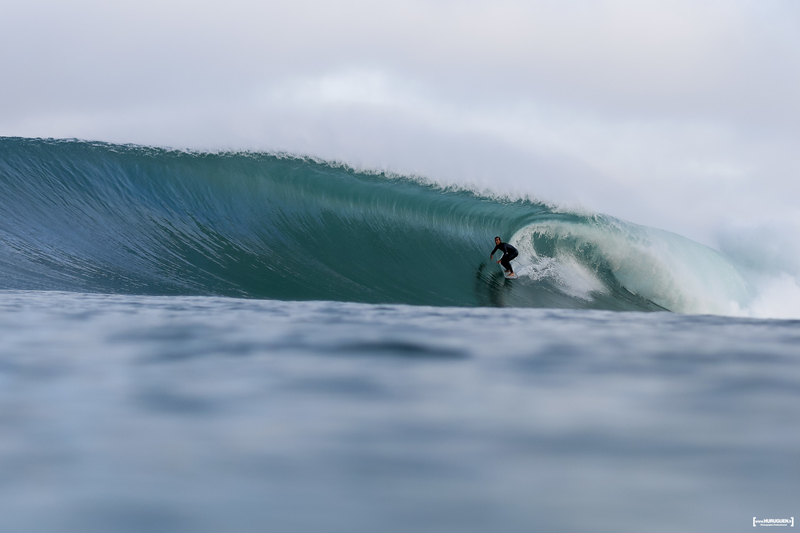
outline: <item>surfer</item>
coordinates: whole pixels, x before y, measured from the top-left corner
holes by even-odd
[[[503,243],[500,237],[498,236],[494,238],[496,245],[490,255],[490,259],[493,260],[493,255],[498,249],[503,252],[503,256],[496,262],[502,265],[505,270],[507,275],[513,274],[513,269],[511,266],[510,261],[514,259],[518,256],[518,252],[516,248],[507,243]]]

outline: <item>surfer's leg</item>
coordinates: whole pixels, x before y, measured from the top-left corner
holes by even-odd
[[[501,258],[501,264],[507,272],[508,271],[509,271],[513,273],[513,269],[511,267],[509,260],[506,255]]]
[[[514,259],[518,256],[518,253],[513,253],[507,257],[505,264],[509,265],[508,266],[508,270],[513,274],[513,269],[511,266],[510,261]]]

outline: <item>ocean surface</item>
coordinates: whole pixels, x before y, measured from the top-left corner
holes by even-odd
[[[280,154],[187,152],[89,142],[0,138],[0,531],[28,532],[600,532],[751,531],[754,519],[795,516],[800,495],[800,321],[731,317],[755,297],[734,263],[718,252],[674,234],[601,215],[565,210],[526,198],[510,198]],[[519,248],[518,280],[508,281],[487,257],[498,234]]]

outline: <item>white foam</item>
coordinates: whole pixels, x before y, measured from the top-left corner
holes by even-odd
[[[763,318],[800,318],[800,251],[797,246],[797,236],[800,231],[800,220],[777,217],[755,223],[732,220],[719,233],[717,239],[721,250],[740,266],[752,289],[754,297],[748,305],[739,310],[740,315]]]
[[[534,249],[532,239],[526,237],[524,230],[512,236],[511,243],[519,249],[520,254],[516,261],[518,265],[516,269],[518,276],[537,280],[550,279],[556,282],[562,289],[564,293],[576,298],[590,301],[593,293],[603,293],[608,291],[596,274],[572,257],[566,254],[560,254],[555,258],[539,256]]]
[[[753,282],[755,296],[747,306],[735,310],[733,314],[757,318],[776,318],[781,319],[800,318],[800,283],[797,278],[787,273],[782,273],[776,276],[765,276]]]
[[[548,275],[557,280],[567,294],[589,298],[592,293],[606,290],[596,269],[601,265],[609,269],[619,283],[629,291],[675,312],[698,314],[740,314],[750,301],[747,284],[737,269],[722,255],[707,247],[673,233],[637,225],[606,217],[595,217],[589,221],[576,222],[564,221],[549,221],[530,225],[516,233],[511,241],[520,251],[521,263],[520,273],[531,277]],[[554,257],[542,257],[535,249],[533,239],[538,236],[550,237],[555,243]]]

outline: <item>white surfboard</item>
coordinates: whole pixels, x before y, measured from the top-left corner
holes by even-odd
[[[505,278],[508,279],[517,279],[518,277],[515,273],[507,274],[504,267],[502,265],[498,264],[503,272]]]

